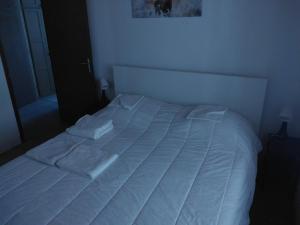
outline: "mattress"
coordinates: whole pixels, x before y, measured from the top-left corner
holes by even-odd
[[[113,118],[114,130],[96,141],[86,140],[87,144],[96,145],[102,150],[119,154],[119,159],[99,176],[93,180],[33,160],[25,155],[10,162],[0,168],[0,225],[132,225],[134,224],[151,225],[243,225],[249,224],[249,212],[255,187],[256,167],[256,157],[260,146],[259,141],[246,120],[234,112],[227,111],[221,122],[203,119],[195,120],[189,120],[185,118],[194,107],[170,104],[149,98],[144,98],[133,110],[126,110],[115,101],[97,114],[105,114]],[[45,150],[46,143],[41,149]]]

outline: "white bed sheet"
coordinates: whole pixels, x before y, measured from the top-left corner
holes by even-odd
[[[135,109],[128,111],[114,102],[105,109],[97,113],[107,114],[113,119],[114,130],[96,141],[86,140],[85,144],[96,145],[100,150],[113,152],[120,155],[118,160],[95,180],[88,179],[33,160],[25,156],[21,156],[0,168],[0,224],[17,225],[131,225],[135,224],[146,225],[244,225],[249,224],[249,211],[255,187],[256,167],[256,159],[260,144],[253,131],[242,117],[230,111],[226,112],[222,122],[217,122],[206,120],[187,120],[186,117],[193,107],[174,105],[148,98],[144,98]]]

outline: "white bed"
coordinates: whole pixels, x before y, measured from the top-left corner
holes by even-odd
[[[186,105],[193,104],[211,104],[224,105],[237,112],[246,118],[250,122],[257,133],[260,131],[261,120],[268,80],[267,79],[247,76],[227,75],[223,74],[166,70],[127,66],[114,66],[114,81],[116,94],[121,93],[130,93],[143,95],[173,103]]]
[[[57,168],[33,160],[27,156],[22,156],[0,168],[0,224],[17,225],[88,225],[93,224],[106,225],[159,224],[166,225],[245,225],[249,223],[248,213],[252,200],[255,185],[256,167],[256,157],[260,147],[259,142],[253,130],[247,121],[238,114],[230,111],[226,112],[221,122],[203,119],[191,120],[186,117],[195,107],[168,103],[146,97],[132,110],[126,110],[116,101],[95,115],[108,114],[114,121],[114,130],[96,141],[85,140],[85,144],[97,146],[104,151],[119,154],[119,159],[99,176],[94,180],[63,171]],[[47,150],[47,143],[39,147]]]

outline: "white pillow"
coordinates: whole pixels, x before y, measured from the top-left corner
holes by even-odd
[[[203,119],[207,120],[220,121],[223,119],[224,115],[228,109],[227,107],[214,105],[201,105],[199,106],[198,106],[188,114],[186,118],[189,119]]]
[[[135,95],[123,94],[125,95],[120,95],[118,98],[121,105],[123,107],[128,110],[132,110],[133,109],[143,100],[144,96],[139,95]]]

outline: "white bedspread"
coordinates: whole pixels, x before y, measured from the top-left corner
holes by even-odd
[[[119,159],[94,180],[63,171],[53,166],[43,164],[27,157],[22,156],[0,168],[0,225],[130,225],[134,224],[145,225],[245,225],[249,223],[248,214],[251,203],[255,185],[256,167],[256,157],[260,146],[258,140],[246,121],[235,113],[227,111],[222,122],[218,122],[207,120],[189,120],[185,118],[193,108],[169,104],[147,98],[144,98],[134,110],[127,110],[117,104],[112,104],[97,114],[103,113],[111,116],[114,124],[114,130],[96,141],[86,140],[85,144],[97,144],[102,151],[107,151],[119,155]]]

